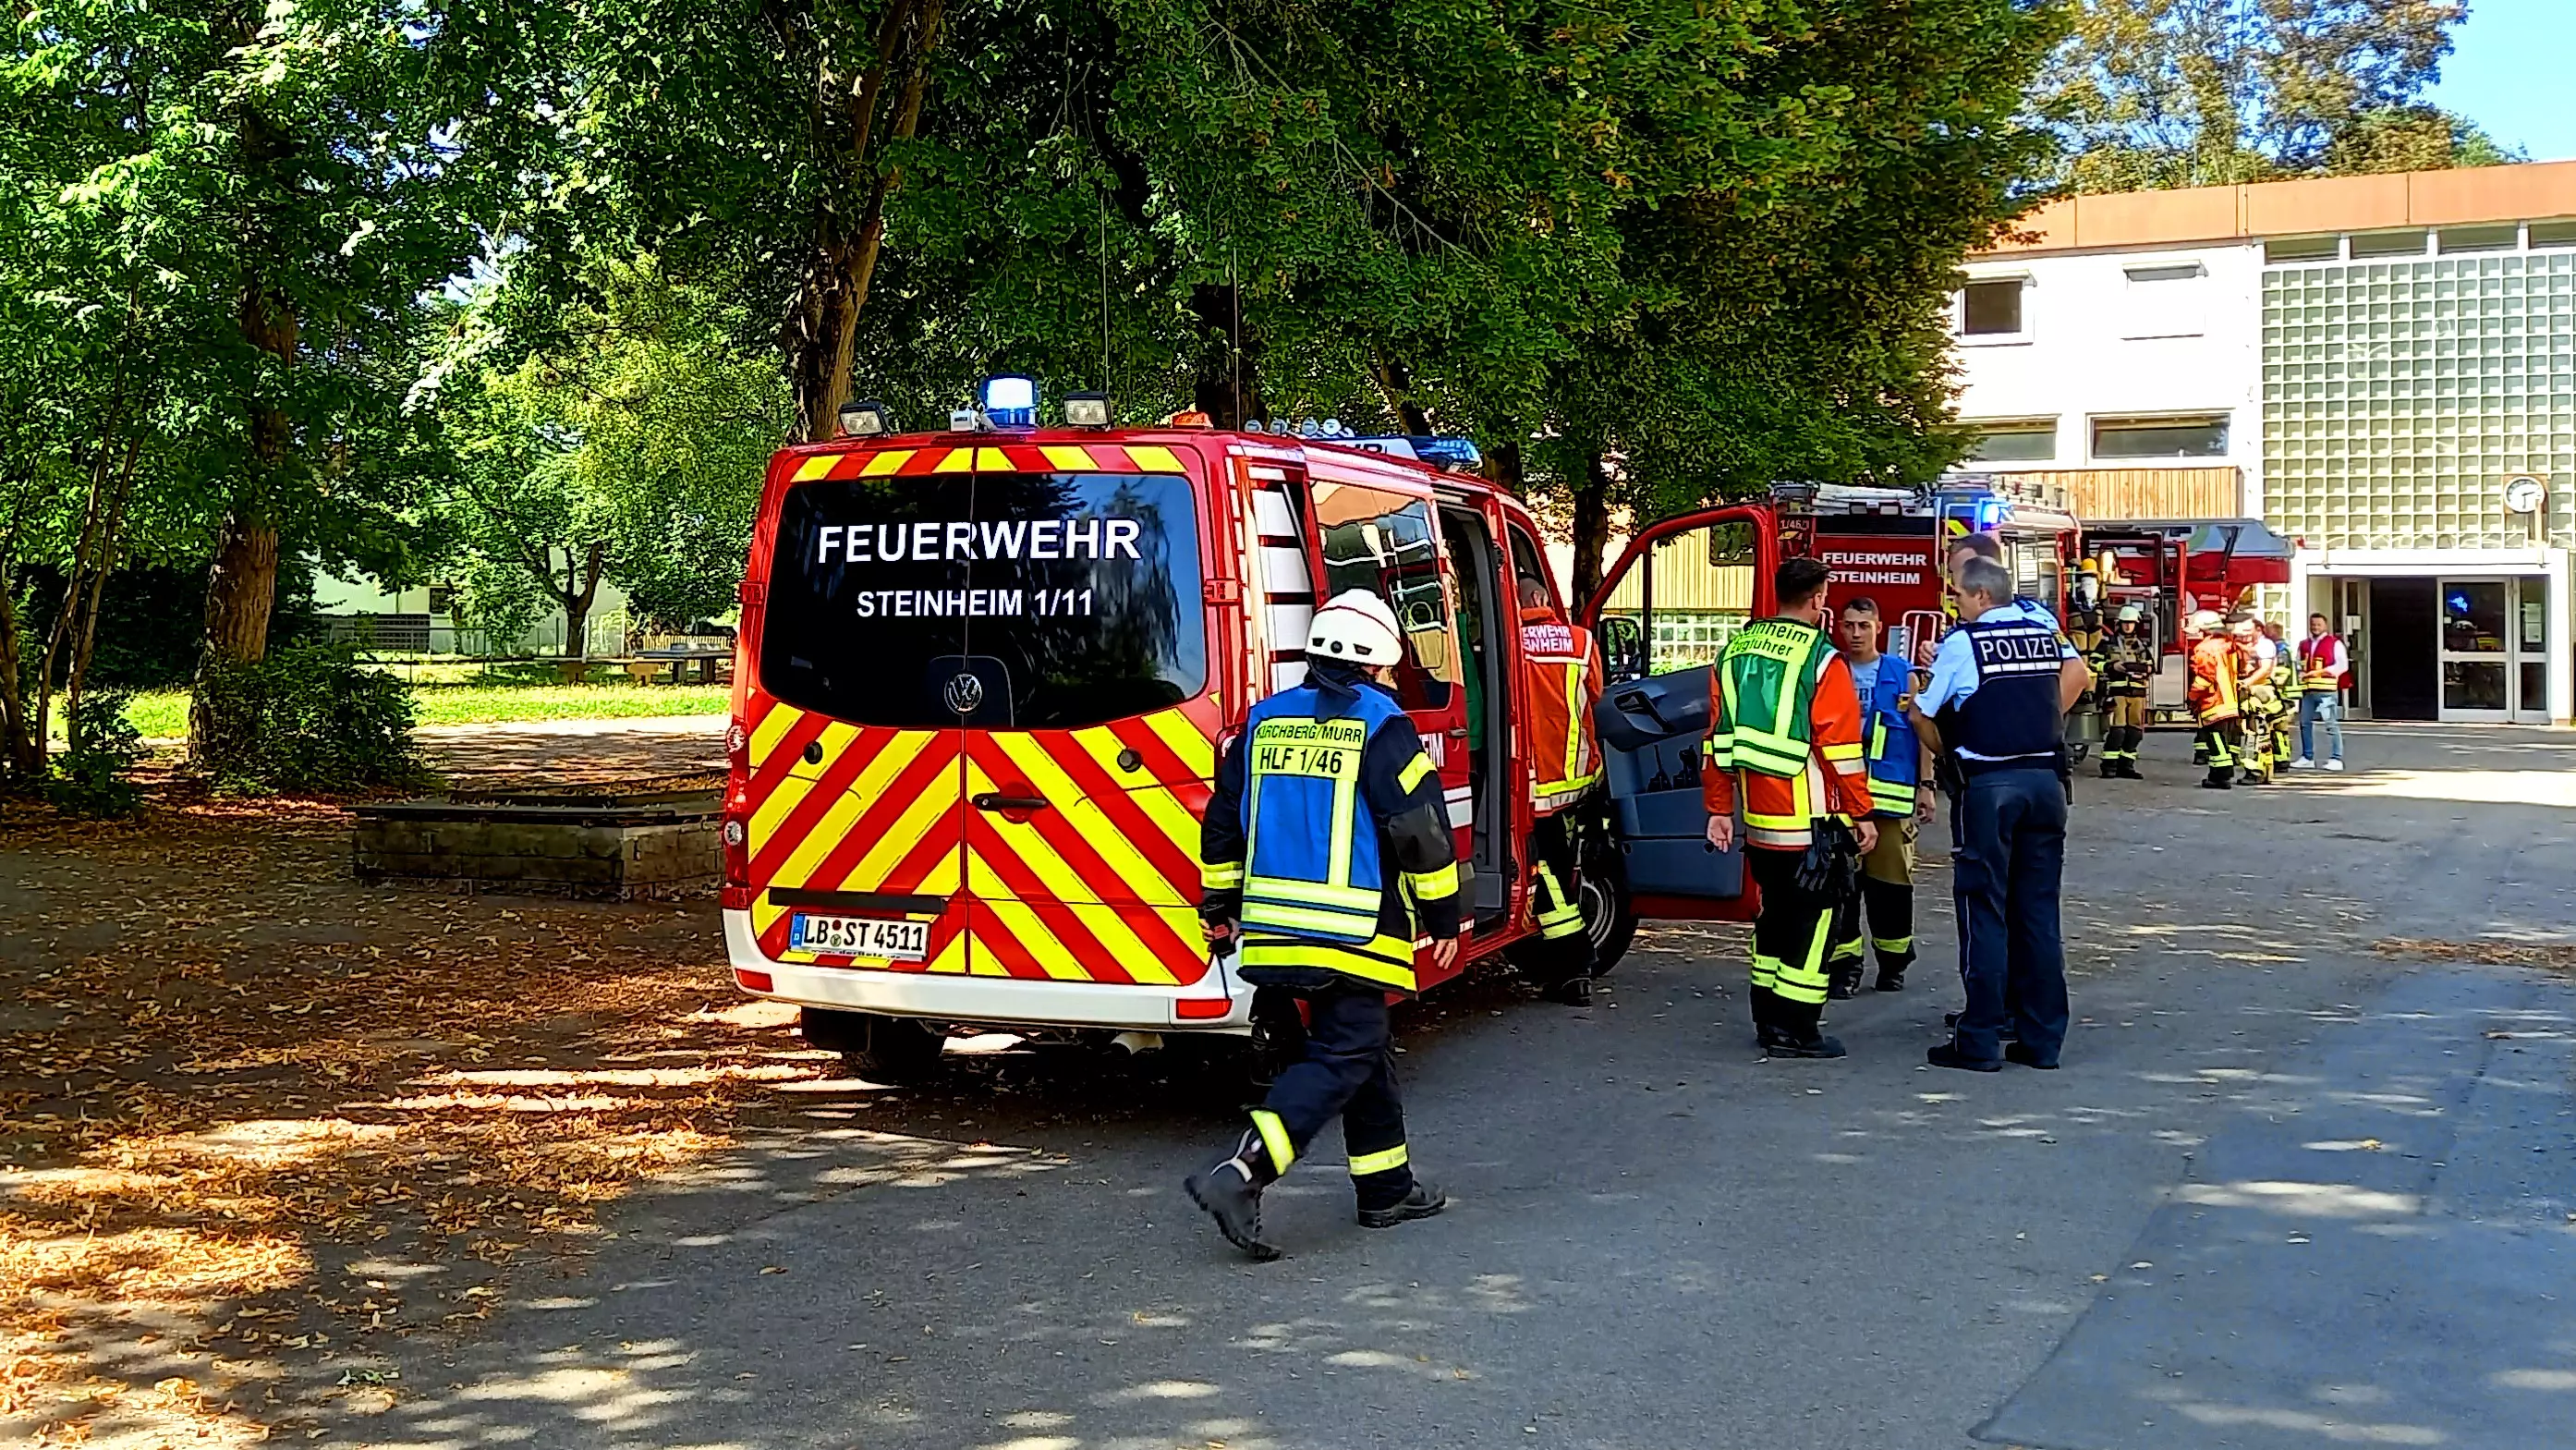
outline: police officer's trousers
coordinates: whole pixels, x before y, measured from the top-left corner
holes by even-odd
[[[1303,1058],[1277,1074],[1261,1107],[1252,1114],[1263,1151],[1255,1156],[1256,1178],[1265,1184],[1285,1173],[1333,1118],[1339,1115],[1359,1208],[1386,1208],[1402,1200],[1414,1187],[1394,1069],[1385,989],[1344,978],[1323,986],[1269,988],[1304,1000],[1308,1009]]]
[[[1834,972],[1858,976],[1866,949],[1874,952],[1883,977],[1901,977],[1914,961],[1913,918],[1913,873],[1916,824],[1912,819],[1877,819],[1878,844],[1862,858],[1859,894],[1839,904],[1834,917],[1832,957]]]
[[[1804,851],[1751,845],[1742,854],[1761,895],[1752,935],[1750,977],[1751,1009],[1757,1028],[1767,1028],[1804,1042],[1819,1035],[1822,1013],[1829,991],[1827,956],[1836,898],[1801,887],[1797,878]]]
[[[1539,818],[1528,841],[1532,873],[1530,911],[1540,939],[1519,956],[1534,981],[1544,988],[1595,975],[1595,956],[1575,892],[1577,863],[1573,835],[1567,823],[1571,811],[1562,810]]]
[[[1956,801],[1959,847],[1952,862],[1966,1003],[1956,1026],[1956,1049],[1964,1056],[1986,1062],[2000,1057],[2000,1032],[2009,1015],[2023,1048],[2044,1062],[2055,1063],[2067,1029],[2068,1011],[2060,917],[2060,892],[2068,811],[2064,788],[2053,770],[2042,767],[1994,770],[1971,776]]]

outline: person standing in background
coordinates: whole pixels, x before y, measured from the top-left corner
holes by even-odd
[[[1840,607],[1836,640],[1862,708],[1862,729],[1877,843],[1862,860],[1859,891],[1836,910],[1831,958],[1832,997],[1843,1000],[1857,996],[1865,970],[1864,917],[1867,926],[1866,947],[1877,959],[1876,991],[1898,992],[1915,957],[1913,922],[1914,847],[1919,824],[1931,817],[1930,753],[1917,736],[1905,711],[1912,698],[1911,674],[1903,660],[1881,653],[1882,617],[1875,600],[1859,596]]]
[[[2208,789],[2232,789],[2236,759],[2233,743],[2240,731],[2238,685],[2241,663],[2221,619],[2214,611],[2198,610],[2189,617],[2187,628],[2195,641],[2189,655],[2188,703],[2196,724],[2194,759],[2208,769],[2200,787]]]
[[[2350,661],[2344,642],[2330,630],[2328,615],[2320,613],[2309,616],[2307,637],[2297,645],[2299,683],[2298,756],[2293,763],[2295,768],[2313,768],[2316,764],[2313,737],[2314,726],[2324,724],[2330,753],[2324,768],[2330,771],[2343,771],[2343,734],[2341,728],[2341,693],[2349,679]]]
[[[1743,812],[1745,868],[1760,892],[1750,952],[1750,1003],[1760,1045],[1772,1057],[1821,1059],[1845,1056],[1843,1044],[1820,1031],[1830,986],[1826,960],[1836,897],[1801,880],[1803,863],[1821,825],[1848,822],[1865,857],[1877,838],[1861,733],[1861,708],[1850,673],[1821,625],[1827,566],[1803,556],[1779,564],[1774,580],[1777,615],[1751,621],[1731,635],[1714,670],[1712,725],[1702,778],[1709,845],[1720,852],[1734,849],[1739,804]]]

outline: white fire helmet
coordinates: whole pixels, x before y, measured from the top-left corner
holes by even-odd
[[[2195,610],[2189,617],[2187,623],[2192,632],[2199,635],[2206,635],[2219,632],[2223,627],[2223,620],[2214,610]]]
[[[2117,613],[2116,623],[2135,623],[2142,622],[2144,618],[2144,610],[2142,605],[2136,602],[2131,602],[2123,605]]]
[[[1313,616],[1307,653],[1313,658],[1345,661],[1370,666],[1392,666],[1399,659],[1400,639],[1396,618],[1386,602],[1368,590],[1351,589],[1334,596]]]

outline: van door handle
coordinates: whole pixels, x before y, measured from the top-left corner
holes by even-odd
[[[971,796],[971,803],[979,809],[986,811],[1018,810],[1031,811],[1047,808],[1052,803],[1042,796],[1025,796],[1005,795],[995,792],[985,792]]]

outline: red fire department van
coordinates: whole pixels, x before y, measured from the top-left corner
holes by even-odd
[[[1442,777],[1470,909],[1466,948],[1448,974],[1420,963],[1425,989],[1525,938],[1533,745],[1520,732],[1519,581],[1555,590],[1531,515],[1485,478],[1420,460],[1403,440],[1322,439],[1194,426],[1035,428],[1033,407],[960,412],[943,433],[855,435],[782,450],[770,464],[742,596],[724,833],[723,921],[735,980],[745,991],[800,1004],[809,1038],[885,1078],[929,1069],[952,1030],[1246,1034],[1251,990],[1204,949],[1196,917],[1198,828],[1220,744],[1255,699],[1302,679],[1306,626],[1319,598],[1360,586],[1388,599],[1407,639],[1394,684]],[[1599,711],[1615,807],[1588,833],[1583,904],[1606,960],[1624,948],[1636,917],[1740,915],[1740,861],[1707,848],[1695,772],[1707,714],[1704,657],[1663,648],[1654,546],[1698,526],[1729,536],[1737,618],[1766,607],[1771,566],[1807,511],[1748,504],[1675,520],[1641,536],[1590,612],[1635,665]],[[1619,603],[1631,561],[1643,571],[1634,624]]]

